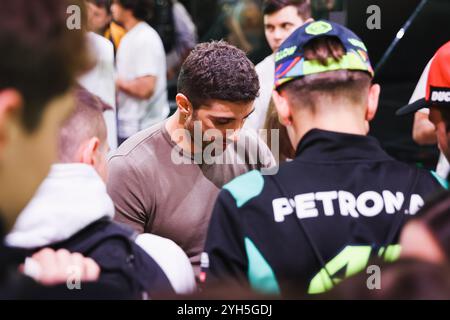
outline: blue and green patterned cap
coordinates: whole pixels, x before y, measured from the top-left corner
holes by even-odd
[[[275,55],[275,89],[297,78],[309,75],[331,71],[342,70],[349,70],[364,71],[368,73],[373,77],[374,71],[371,65],[366,47],[359,37],[355,35],[352,31],[341,25],[328,21],[320,20],[305,24],[299,28],[285,40]],[[335,37],[341,41],[346,51],[345,55],[338,62],[331,58],[327,66],[322,65],[319,61],[313,60],[306,60],[304,56],[304,48],[307,43],[314,39],[319,38],[324,36]]]

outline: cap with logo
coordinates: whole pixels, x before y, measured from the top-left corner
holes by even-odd
[[[416,101],[397,110],[396,115],[404,115],[415,112],[423,108],[429,108],[432,106],[445,106],[450,107],[450,40],[440,48],[436,53],[431,63],[428,75],[426,89],[426,94],[425,98]]]
[[[290,35],[281,46],[275,56],[275,89],[279,88],[283,85],[291,81],[304,76],[331,71],[342,70],[346,70],[365,71],[373,77],[374,73],[373,69],[371,65],[366,47],[359,37],[350,30],[343,26],[329,21],[321,20],[307,23],[299,28]],[[326,66],[315,60],[307,60],[304,55],[304,49],[307,44],[314,39],[327,36],[337,38],[342,44],[345,50],[345,54],[338,62],[331,58]]]

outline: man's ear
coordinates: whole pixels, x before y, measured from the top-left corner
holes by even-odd
[[[272,96],[275,107],[279,116],[280,123],[287,127],[291,125],[292,125],[292,115],[291,110],[289,106],[288,100],[275,90],[274,89]]]
[[[191,103],[187,97],[183,94],[180,94],[180,93],[176,95],[176,101],[177,107],[180,113],[184,119],[186,119],[190,117],[192,115],[193,111],[193,107]]]
[[[9,137],[9,127],[11,123],[13,117],[19,115],[19,111],[23,106],[23,101],[22,97],[18,91],[14,89],[7,89],[3,90],[0,90],[0,155]]]
[[[369,122],[373,120],[376,114],[378,107],[380,93],[381,89],[380,85],[376,84],[372,84],[369,90],[369,93],[367,105],[366,118],[365,120]]]
[[[96,158],[96,154],[99,150],[100,146],[100,141],[98,137],[92,137],[83,145],[81,155],[81,163],[87,164],[90,165],[95,165]]]

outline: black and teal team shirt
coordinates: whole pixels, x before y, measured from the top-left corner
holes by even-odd
[[[202,257],[202,273],[199,278],[208,286],[219,283],[246,285],[261,293],[281,295],[286,297],[303,292],[314,294],[325,292],[342,279],[363,270],[372,255],[379,255],[391,262],[399,257],[401,248],[397,245],[401,228],[410,217],[414,216],[427,198],[444,187],[444,182],[433,173],[396,161],[384,152],[375,138],[368,136],[345,134],[314,129],[307,133],[299,144],[296,157],[293,161],[282,165],[275,176],[264,176],[257,171],[250,172],[225,185],[216,202],[209,229],[204,253]]]

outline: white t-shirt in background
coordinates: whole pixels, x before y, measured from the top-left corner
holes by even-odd
[[[244,129],[249,129],[258,130],[263,129],[266,120],[267,114],[271,99],[274,85],[275,71],[275,60],[274,55],[270,55],[256,66],[256,72],[257,72],[260,84],[260,89],[259,96],[255,101],[255,110],[249,117],[246,121],[244,125]]]
[[[79,82],[85,89],[101,98],[105,102],[113,108],[112,110],[105,111],[103,115],[106,123],[108,140],[111,151],[114,151],[117,147],[117,132],[116,109],[115,87],[114,76],[114,49],[112,43],[105,38],[90,31],[87,35],[89,46],[91,53],[96,59],[96,65],[92,70],[79,79]]]
[[[117,76],[121,79],[128,81],[147,76],[154,76],[157,78],[156,85],[153,96],[150,99],[142,100],[132,97],[121,91],[117,93],[118,116],[118,125],[119,137],[126,138],[163,120],[169,115],[169,106],[167,94],[166,63],[165,53],[162,41],[156,31],[145,22],[140,22],[125,35],[117,52],[116,61]]]

